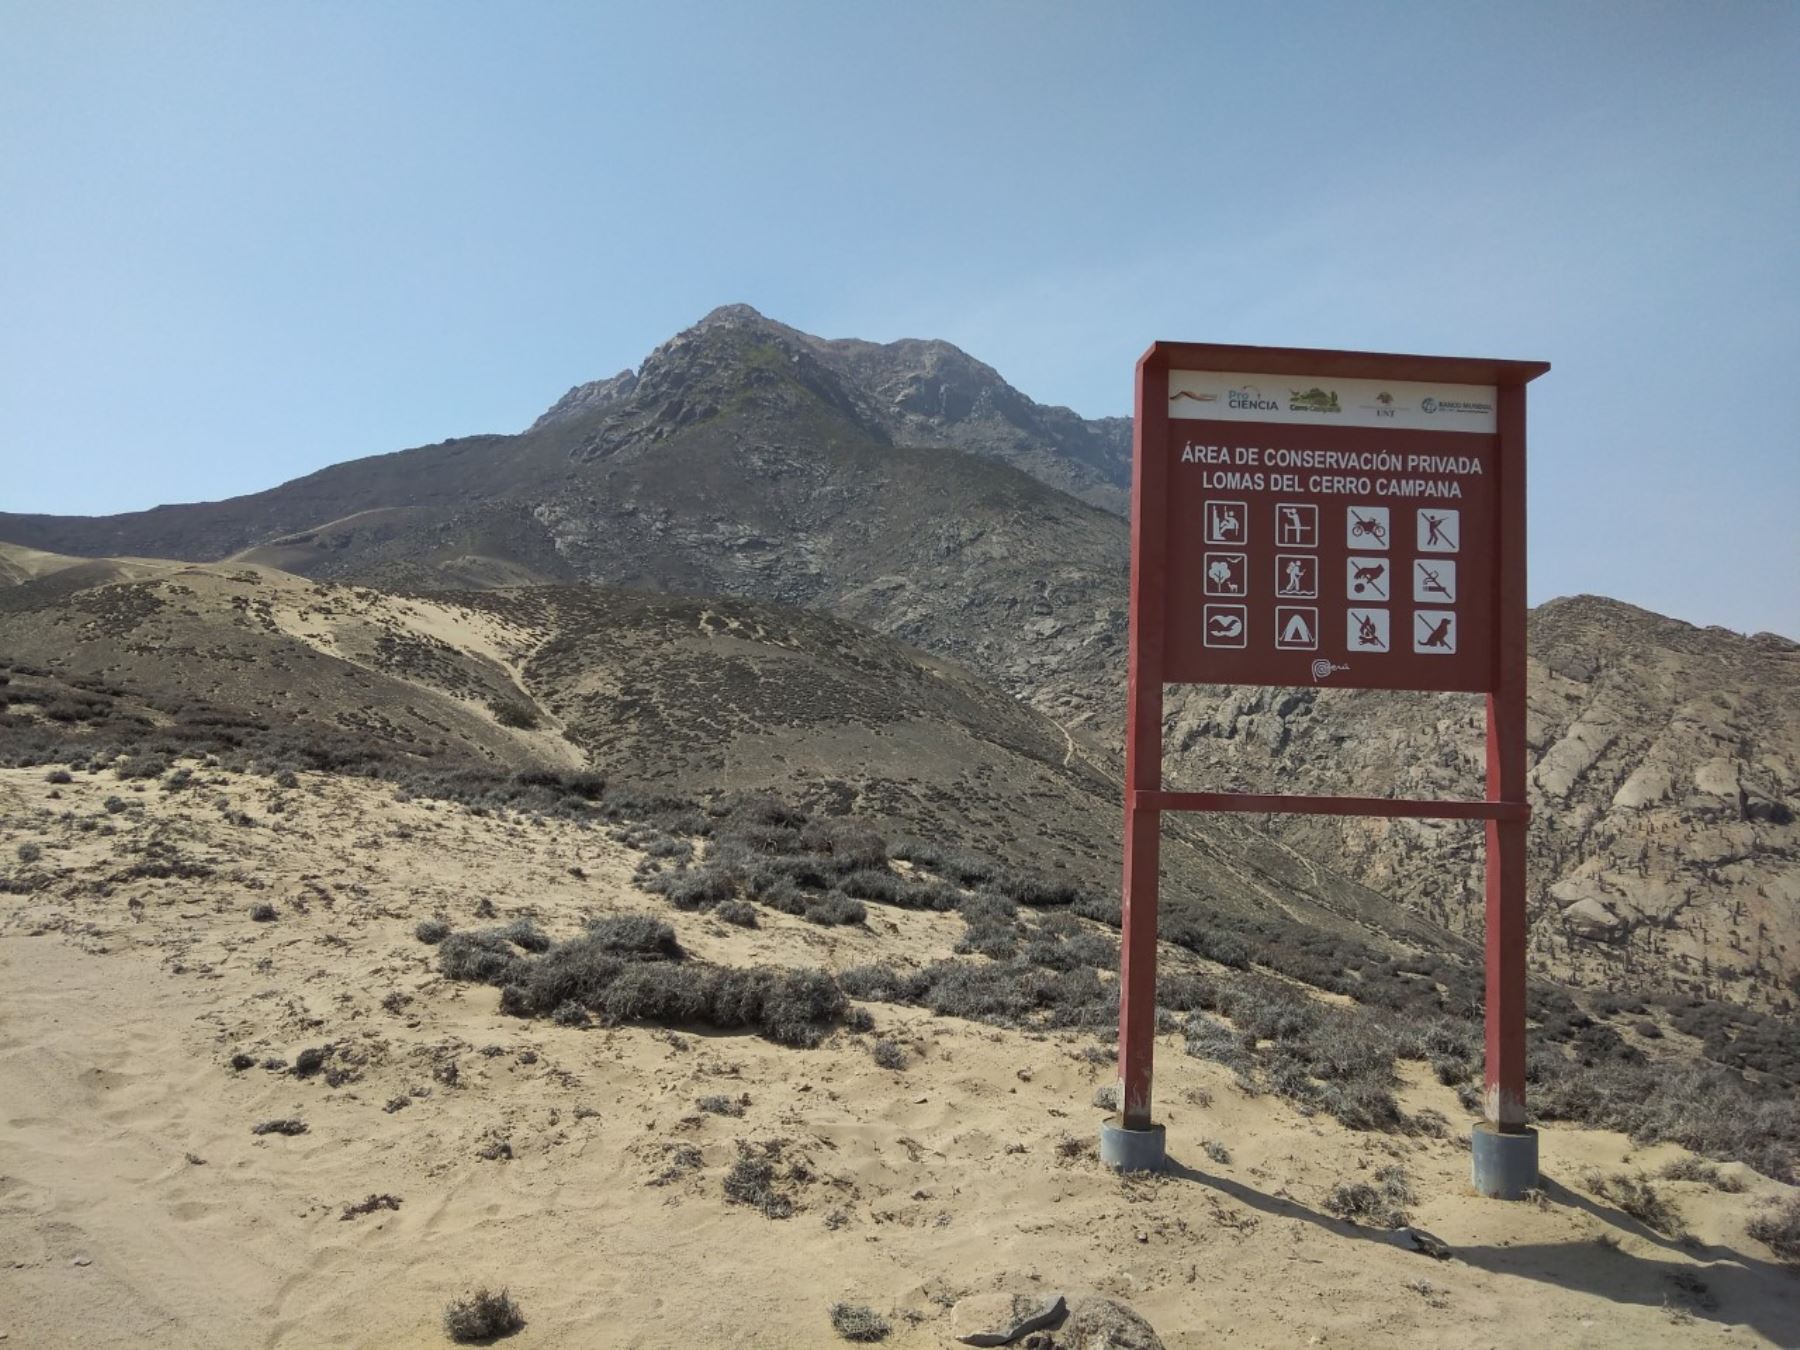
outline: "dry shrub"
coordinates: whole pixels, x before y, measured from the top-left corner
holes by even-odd
[[[1392,1229],[1405,1226],[1408,1221],[1406,1207],[1416,1199],[1404,1169],[1396,1164],[1376,1170],[1374,1184],[1364,1182],[1340,1183],[1329,1192],[1324,1203],[1328,1212],[1341,1219],[1361,1225]]]
[[[862,1343],[870,1343],[882,1341],[891,1331],[890,1323],[868,1306],[839,1302],[831,1305],[829,1313],[833,1327],[839,1336],[848,1341]]]
[[[443,1314],[444,1329],[451,1340],[460,1344],[472,1344],[486,1342],[512,1335],[527,1325],[522,1312],[505,1288],[495,1294],[484,1287],[463,1298],[452,1300],[446,1307]]]
[[[1751,1237],[1769,1246],[1776,1255],[1787,1262],[1800,1264],[1800,1196],[1793,1196],[1784,1204],[1753,1217],[1746,1229]]]
[[[1677,1207],[1657,1190],[1644,1174],[1615,1173],[1609,1177],[1594,1172],[1583,1176],[1583,1183],[1595,1194],[1617,1205],[1621,1210],[1654,1230],[1669,1236],[1677,1236],[1682,1230],[1682,1217]]]

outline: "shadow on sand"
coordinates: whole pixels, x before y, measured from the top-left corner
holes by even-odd
[[[1454,1260],[1493,1273],[1537,1281],[1596,1296],[1612,1302],[1685,1309],[1697,1319],[1749,1327],[1779,1346],[1800,1345],[1800,1271],[1720,1245],[1670,1239],[1617,1209],[1597,1203],[1546,1176],[1540,1186],[1550,1203],[1583,1212],[1614,1230],[1647,1242],[1679,1259],[1664,1260],[1632,1254],[1592,1241],[1452,1246]],[[1205,1186],[1263,1214],[1308,1222],[1338,1237],[1392,1245],[1391,1234],[1346,1223],[1289,1198],[1275,1197],[1237,1181],[1190,1167],[1169,1157],[1166,1175]],[[1716,1306],[1706,1308],[1678,1283],[1698,1275]],[[1421,1267],[1436,1264],[1421,1255]]]

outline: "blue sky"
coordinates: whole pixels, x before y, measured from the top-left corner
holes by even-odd
[[[988,362],[1031,396],[1096,415],[1127,412],[1134,357],[1155,337],[1550,359],[1532,400],[1532,598],[1600,591],[1697,622],[1800,633],[1800,7],[1791,3],[1220,6],[1044,3],[740,4],[220,4],[0,0],[0,510],[98,513],[249,492],[335,461],[463,434],[520,429],[571,384],[619,370],[717,304],[737,300],[823,336],[943,336]]]

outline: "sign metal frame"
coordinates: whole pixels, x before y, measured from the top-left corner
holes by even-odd
[[[1525,868],[1529,807],[1526,800],[1526,384],[1549,371],[1549,363],[1156,341],[1137,362],[1131,507],[1131,565],[1125,767],[1119,1066],[1119,1127],[1126,1135],[1157,1130],[1151,1121],[1161,817],[1164,811],[1217,811],[1483,820],[1485,824],[1485,1116],[1489,1135],[1528,1136],[1525,1094],[1526,951]],[[1486,684],[1486,793],[1482,800],[1415,800],[1346,796],[1164,791],[1162,780],[1162,731],[1170,557],[1169,520],[1170,372],[1253,372],[1309,380],[1421,382],[1494,388],[1497,517],[1491,573],[1492,657]],[[1530,1153],[1531,1185],[1536,1173],[1534,1136]],[[1318,440],[1328,443],[1331,431],[1321,425]]]

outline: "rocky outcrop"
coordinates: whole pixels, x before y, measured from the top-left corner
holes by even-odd
[[[1530,896],[1534,963],[1589,985],[1705,991],[1778,1007],[1794,997],[1800,969],[1800,826],[1800,658],[1792,644],[1697,628],[1594,596],[1546,604],[1531,617],[1529,685]],[[1452,797],[1481,795],[1484,717],[1477,697],[1310,691],[1292,703],[1281,691],[1184,689],[1171,694],[1167,732],[1173,773],[1185,785]],[[1483,922],[1480,827],[1434,822],[1276,817],[1265,823],[1281,837],[1457,930],[1477,935]]]
[[[609,379],[597,380],[573,387],[534,422],[531,429],[535,431],[554,423],[601,411],[628,397],[637,387],[637,375],[633,370],[627,369]]]

